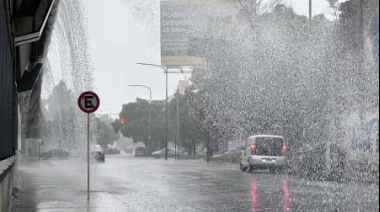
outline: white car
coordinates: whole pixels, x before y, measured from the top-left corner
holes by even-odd
[[[257,169],[268,169],[272,172],[277,170],[281,170],[287,165],[286,160],[286,155],[289,149],[289,143],[285,142],[283,136],[261,135],[258,135],[249,137],[243,149],[241,157],[240,169],[243,171],[247,170],[251,172]]]
[[[164,157],[165,155],[165,147],[164,149],[157,151],[153,152],[151,155],[156,158]],[[174,157],[175,153],[175,148],[168,148],[168,157]],[[182,154],[182,151],[177,149],[177,154],[180,155]]]

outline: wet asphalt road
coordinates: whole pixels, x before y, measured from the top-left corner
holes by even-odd
[[[352,183],[318,182],[310,182],[297,177],[278,174],[271,174],[265,171],[253,173],[242,173],[234,166],[207,165],[202,161],[186,161],[176,162],[172,159],[168,161],[145,158],[136,158],[130,155],[124,155],[108,156],[105,163],[92,163],[91,191],[91,202],[86,201],[86,165],[83,161],[73,160],[61,161],[57,160],[45,161],[24,161],[19,164],[15,182],[16,188],[13,203],[12,212],[75,212],[90,211],[103,212],[112,211],[135,212],[144,211],[155,212],[218,211],[267,212],[277,211],[288,212],[292,211],[307,212],[321,211],[348,212],[361,211],[366,212],[379,211],[379,194],[378,185]]]

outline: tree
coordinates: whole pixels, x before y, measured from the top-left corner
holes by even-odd
[[[110,117],[106,116],[101,116],[103,117],[97,118],[95,119],[97,124],[97,127],[98,129],[96,138],[97,144],[101,145],[103,148],[107,148],[107,147],[110,143],[111,145],[116,141],[119,139],[119,134],[114,132],[110,124]]]
[[[282,5],[276,5],[270,13],[266,13],[256,17],[255,28],[246,34],[244,38],[231,41],[223,40],[200,40],[196,48],[201,49],[200,55],[207,60],[207,68],[197,68],[193,73],[192,79],[193,87],[191,91],[191,104],[198,112],[201,122],[221,140],[237,142],[253,134],[282,134],[293,141],[302,140],[314,141],[325,137],[328,130],[327,124],[331,109],[325,105],[330,105],[331,77],[334,71],[332,61],[333,25],[322,16],[318,16],[311,29],[306,17],[295,14],[293,10]]]
[[[47,101],[48,109],[48,120],[46,124],[51,128],[51,140],[58,140],[58,147],[64,147],[70,149],[76,148],[77,136],[77,118],[75,109],[76,105],[73,100],[73,94],[71,90],[67,88],[66,83],[61,80],[54,88]]]
[[[49,112],[53,114],[55,114],[59,113],[61,109],[66,109],[72,107],[73,107],[73,103],[72,90],[68,89],[65,82],[61,80],[58,85],[55,86],[48,100],[49,108]]]
[[[284,1],[280,0],[239,0],[238,5],[238,7],[242,9],[244,13],[245,17],[249,21],[252,28],[254,28],[254,23],[258,15],[261,15],[268,12],[273,9],[276,5],[280,4]]]
[[[149,106],[151,109],[151,133],[152,139],[149,143],[149,150],[157,150],[164,147],[165,129],[165,124],[164,101],[154,101],[150,102],[142,99],[137,99],[136,102],[125,104],[119,116],[125,119],[125,124],[121,126],[120,120],[117,120],[111,124],[116,132],[119,128],[124,137],[132,138],[136,142],[143,142],[147,148],[149,139],[148,130],[148,126],[149,120],[148,116],[149,112]]]
[[[340,9],[340,4],[339,0],[325,0],[328,2],[329,6],[332,10],[332,13],[336,19],[336,21],[339,17]]]
[[[198,145],[202,142],[204,143],[205,139],[205,135],[206,135],[201,123],[195,119],[190,107],[188,99],[188,96],[179,94],[177,94],[175,98],[170,101],[169,109],[170,113],[170,121],[171,137],[176,137],[177,129],[177,99],[179,102],[179,119],[180,137],[182,142],[182,146],[187,149],[188,153],[195,155],[197,154],[196,149],[197,145]]]

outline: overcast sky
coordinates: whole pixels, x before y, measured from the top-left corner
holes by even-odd
[[[87,18],[91,52],[94,64],[95,70],[94,76],[95,80],[95,90],[99,95],[101,99],[101,106],[98,113],[119,113],[121,109],[121,105],[128,102],[133,102],[137,98],[149,99],[149,91],[142,88],[136,88],[128,87],[129,84],[142,84],[151,87],[153,94],[153,99],[165,99],[165,76],[159,68],[147,67],[137,65],[138,62],[160,64],[160,31],[159,8],[159,1],[155,0],[85,0],[86,9],[85,14]],[[293,7],[296,13],[306,15],[308,14],[308,5],[309,0],[285,0],[287,5]],[[314,4],[313,14],[325,13],[329,18],[331,15],[325,0],[314,0]],[[187,77],[183,75],[170,75],[169,88],[170,94],[174,93],[178,80]]]

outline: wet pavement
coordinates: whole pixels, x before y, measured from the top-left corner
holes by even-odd
[[[115,156],[108,156],[105,163],[92,163],[91,192],[91,201],[87,202],[86,183],[86,164],[80,160],[74,160],[24,161],[19,164],[19,170],[15,182],[16,187],[13,203],[12,212],[103,212],[114,211],[132,212],[147,211],[151,212],[222,211],[234,211],[265,212],[280,211],[285,212],[296,211],[302,212],[315,211],[352,212],[361,211],[366,212],[379,211],[379,194],[378,185],[357,183],[312,182],[293,176],[274,174],[264,171],[253,173],[241,173],[236,166],[208,165],[201,160],[176,162],[172,159],[168,161],[145,158],[136,158],[130,155],[123,154]]]

